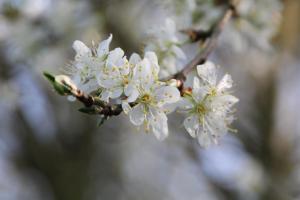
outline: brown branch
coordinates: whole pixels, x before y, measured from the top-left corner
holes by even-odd
[[[179,31],[189,36],[191,42],[204,41],[210,37],[211,37],[212,33],[212,29],[208,30],[200,30],[191,29],[187,29]]]
[[[89,109],[88,112],[95,114],[107,116],[115,116],[120,114],[123,110],[122,111],[122,107],[120,104],[114,105],[110,105],[107,103],[96,97],[90,96],[92,95],[87,95],[82,91],[78,89],[79,90],[73,91],[72,90],[72,95],[79,101],[84,104],[85,107]]]
[[[224,14],[216,24],[208,31],[206,31],[208,32],[195,30],[196,31],[189,30],[188,35],[190,35],[192,40],[197,41],[205,39],[206,41],[205,46],[201,52],[197,54],[195,58],[188,63],[183,69],[171,77],[170,77],[166,79],[171,79],[173,78],[179,80],[183,83],[185,81],[187,74],[193,70],[197,65],[205,63],[208,57],[215,48],[217,46],[217,42],[219,37],[225,26],[234,14],[235,12],[235,6],[231,5],[230,4],[224,13]]]

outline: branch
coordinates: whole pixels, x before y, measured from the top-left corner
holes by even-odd
[[[94,114],[103,115],[107,117],[110,116],[115,116],[120,114],[123,110],[122,111],[122,106],[119,104],[114,105],[110,105],[107,103],[101,100],[100,98],[89,95],[84,94],[84,92],[78,89],[77,91],[72,93],[73,96],[76,97],[77,100],[81,102],[85,105],[85,108],[80,109],[78,110],[85,113]]]
[[[84,104],[84,108],[79,109],[79,111],[90,114],[96,114],[105,116],[106,118],[110,116],[119,115],[122,111],[122,107],[120,104],[114,105],[110,105],[107,103],[101,100],[100,98],[85,94],[82,90],[78,89],[77,87],[68,76],[62,75],[54,76],[46,72],[43,73],[45,77],[52,85],[56,92],[60,94],[61,95],[66,96],[70,95],[74,97],[79,101]]]
[[[188,63],[183,69],[171,77],[167,78],[170,79],[174,78],[178,80],[179,80],[183,83],[185,81],[187,74],[193,70],[197,65],[205,63],[208,57],[215,48],[217,46],[217,42],[219,37],[225,26],[234,14],[235,12],[235,6],[230,4],[224,13],[224,14],[220,19],[209,31],[191,30],[191,29],[186,31],[186,33],[190,36],[192,41],[206,40],[205,46],[203,50],[199,53],[197,54],[195,58]]]

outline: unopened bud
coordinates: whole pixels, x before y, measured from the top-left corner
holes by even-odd
[[[179,88],[182,84],[182,81],[175,79],[171,79],[167,81],[167,85]]]
[[[59,75],[55,76],[55,82],[56,82],[69,88],[70,90],[75,91],[78,89],[74,82],[71,79],[71,78],[65,75]]]
[[[185,88],[182,93],[184,94],[182,95],[186,95],[191,96],[192,94],[192,88],[188,87],[190,88]]]
[[[177,87],[177,80],[176,79],[172,79],[167,81],[167,85]]]

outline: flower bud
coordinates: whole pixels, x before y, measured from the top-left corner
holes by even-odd
[[[75,91],[78,89],[74,82],[71,79],[71,78],[65,75],[59,75],[55,76],[55,82],[57,82],[57,83],[65,86],[69,88],[70,90]]]

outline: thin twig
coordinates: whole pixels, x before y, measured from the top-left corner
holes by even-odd
[[[235,7],[231,5],[229,5],[224,14],[218,22],[213,26],[211,30],[204,34],[204,32],[198,31],[196,31],[192,34],[190,31],[190,34],[195,38],[191,38],[195,40],[206,39],[207,39],[204,49],[199,53],[197,54],[195,58],[188,63],[183,69],[174,75],[166,79],[170,79],[174,78],[183,82],[185,81],[187,74],[193,70],[197,65],[205,63],[208,57],[215,48],[217,46],[217,42],[219,37],[225,26],[233,15],[235,11]],[[196,34],[201,33],[201,35],[196,36],[198,35]]]

